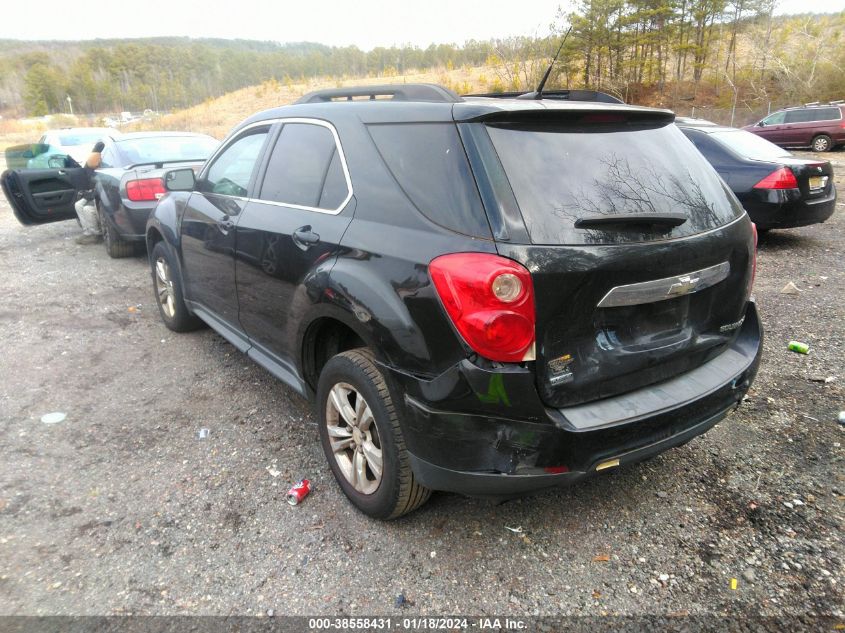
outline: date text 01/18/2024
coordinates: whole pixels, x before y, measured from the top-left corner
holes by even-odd
[[[520,619],[489,617],[443,617],[414,616],[401,618],[379,617],[355,617],[333,618],[327,617],[309,618],[308,627],[310,631],[327,630],[386,630],[409,631],[469,630],[518,631],[527,629],[527,622]]]

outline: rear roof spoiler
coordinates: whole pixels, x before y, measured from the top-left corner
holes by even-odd
[[[611,103],[622,104],[625,102],[614,96],[604,92],[593,90],[552,90],[548,91],[544,90],[541,95],[541,99]],[[532,99],[536,99],[536,92],[530,92],[526,93],[518,92],[502,92],[500,93],[478,93],[461,95],[467,97],[500,98]]]

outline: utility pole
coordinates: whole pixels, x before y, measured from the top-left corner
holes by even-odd
[[[72,99],[70,95],[67,95],[66,98],[67,101],[69,106],[70,115],[73,116],[74,112],[73,111],[72,103]]]

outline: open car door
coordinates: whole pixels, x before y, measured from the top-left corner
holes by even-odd
[[[41,224],[76,218],[74,204],[78,197],[78,191],[87,188],[87,176],[83,167],[54,169],[11,169],[4,172],[0,178],[3,191],[18,221],[26,225]]]

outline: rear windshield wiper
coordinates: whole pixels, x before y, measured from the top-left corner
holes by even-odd
[[[641,213],[619,214],[596,214],[584,216],[577,218],[574,224],[575,228],[603,228],[617,226],[623,227],[644,226],[664,227],[668,229],[679,226],[686,222],[688,218],[684,213],[669,212],[665,213]]]

